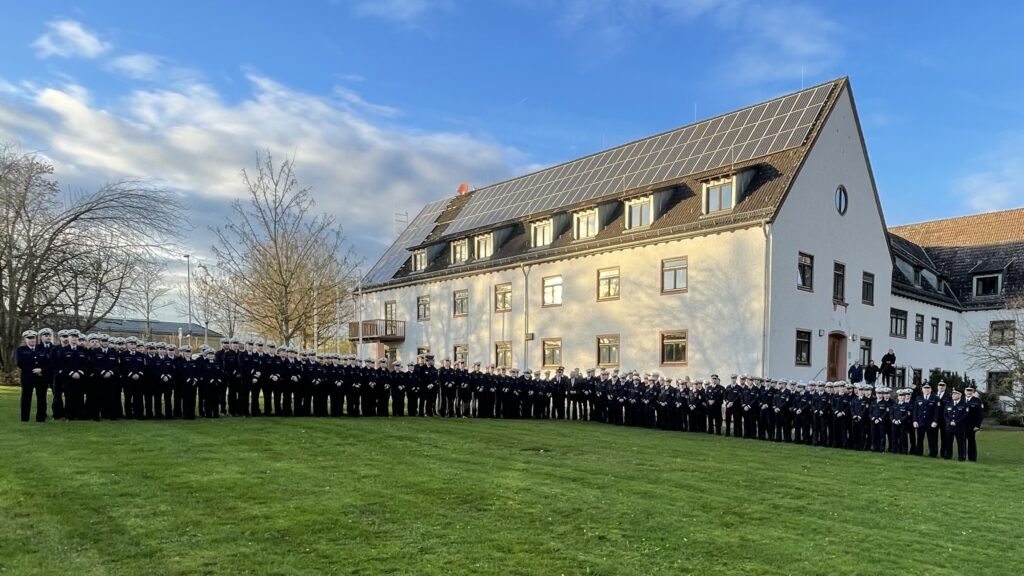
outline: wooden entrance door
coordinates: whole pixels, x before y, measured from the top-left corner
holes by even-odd
[[[827,379],[832,382],[845,379],[847,370],[846,363],[846,347],[847,341],[845,335],[841,333],[833,333],[829,334],[828,347]]]

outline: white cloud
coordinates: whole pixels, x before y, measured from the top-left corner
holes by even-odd
[[[359,0],[353,3],[353,9],[357,15],[378,18],[405,25],[412,25],[416,24],[433,12],[450,10],[452,6],[451,0]]]
[[[108,64],[109,69],[135,79],[148,80],[156,78],[163,67],[161,59],[150,54],[140,53],[134,53],[113,58]]]
[[[953,197],[962,199],[963,204],[973,212],[984,212],[1024,206],[1024,134],[1009,139],[994,150],[973,162],[975,166],[973,170],[956,180],[952,192]]]
[[[87,29],[79,22],[73,20],[64,19],[51,21],[47,25],[48,31],[34,41],[32,45],[37,49],[37,55],[41,58],[47,58],[51,56],[58,56],[67,58],[78,57],[90,59],[95,58],[110,49],[110,44],[101,40],[95,33]]]
[[[298,91],[259,74],[249,73],[250,92],[238,102],[226,102],[217,91],[202,82],[129,92],[107,106],[99,105],[85,88],[76,84],[41,87],[16,98],[0,98],[0,136],[16,136],[26,147],[43,150],[55,163],[58,177],[66,183],[88,187],[115,178],[146,178],[183,193],[189,202],[200,208],[192,212],[200,250],[209,242],[205,225],[223,223],[229,201],[244,196],[239,170],[252,166],[255,152],[268,149],[277,157],[295,154],[301,183],[312,186],[320,209],[335,214],[362,253],[372,262],[391,240],[394,211],[417,212],[424,203],[453,194],[463,180],[479,186],[514,173],[524,162],[520,154],[484,137],[467,133],[418,131],[376,121],[381,114],[392,117],[398,112],[391,107],[370,103],[349,89],[337,88],[331,98]]]

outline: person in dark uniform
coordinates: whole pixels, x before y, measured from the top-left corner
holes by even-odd
[[[929,456],[933,458],[938,455],[938,418],[943,417],[938,411],[938,403],[936,397],[931,393],[932,389],[930,383],[925,383],[922,387],[922,395],[914,401],[913,414],[913,425],[916,436],[916,455],[920,456],[924,455],[924,442],[926,438],[929,446]]]
[[[969,413],[968,425],[965,431],[965,439],[967,460],[973,462],[977,462],[977,443],[976,438],[977,432],[981,429],[984,418],[984,406],[973,385],[965,387],[965,400],[967,404]]]
[[[181,386],[181,414],[184,419],[190,420],[194,420],[196,416],[198,382],[200,375],[198,370],[196,361],[192,358],[192,350],[190,346],[185,345],[178,348],[181,353],[181,359],[178,366],[179,374],[179,382]]]
[[[880,387],[876,390],[882,397],[871,404],[868,415],[871,431],[871,449],[876,452],[884,453],[886,449],[886,444],[893,445],[891,436],[893,404],[890,398],[891,389],[887,387]]]
[[[438,394],[437,368],[434,365],[434,355],[426,355],[426,361],[427,365],[423,371],[423,392],[422,396],[424,409],[420,416],[428,416],[432,417],[436,415],[436,409]]]
[[[62,379],[66,401],[65,410],[65,416],[67,420],[79,420],[85,418],[84,380],[88,372],[88,352],[79,344],[80,332],[73,330],[68,333],[68,345],[60,353],[56,367],[58,373],[57,377]]]
[[[47,417],[46,401],[47,389],[53,377],[52,368],[52,358],[47,351],[37,345],[38,334],[33,330],[28,330],[22,333],[24,344],[16,350],[16,364],[20,371],[21,397],[21,422],[28,422],[31,414],[31,406],[33,395],[36,399],[36,422],[45,422]]]
[[[937,404],[936,408],[938,416],[938,424],[939,450],[940,456],[946,452],[946,440],[944,410],[945,405],[952,401],[951,394],[947,390],[947,386],[943,379],[937,382],[934,394]]]
[[[973,424],[968,405],[963,399],[960,390],[953,389],[950,401],[943,406],[943,432],[947,437],[943,445],[942,458],[948,460],[952,458],[953,443],[956,442],[958,462],[966,460],[966,448],[965,441],[967,428]]]
[[[894,384],[893,379],[895,375],[895,371],[896,357],[894,351],[890,348],[886,354],[882,356],[880,370],[882,377],[883,386],[890,387]]]
[[[215,419],[219,418],[219,412],[218,395],[223,383],[223,372],[221,367],[216,360],[216,350],[207,346],[203,352],[203,359],[199,360],[202,376],[201,383],[206,385],[199,387],[205,395],[202,404],[205,408],[205,412],[200,415],[206,418]]]
[[[725,436],[743,437],[743,423],[742,394],[743,388],[739,383],[737,374],[730,375],[730,384],[726,389],[723,401],[725,405]]]
[[[103,334],[99,339],[99,347],[94,349],[90,350],[90,365],[92,374],[95,402],[89,401],[90,414],[95,420],[101,415],[107,419],[120,419],[121,408],[120,403],[120,382],[118,376],[120,365],[120,359],[116,351],[110,348],[110,338]]]

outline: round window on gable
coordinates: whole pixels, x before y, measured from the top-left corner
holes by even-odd
[[[841,215],[845,215],[848,207],[848,194],[844,185],[839,185],[835,192],[835,203],[837,211]]]

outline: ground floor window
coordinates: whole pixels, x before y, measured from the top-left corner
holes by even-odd
[[[619,362],[620,339],[618,334],[614,335],[597,336],[598,366],[617,366]]]
[[[811,366],[811,332],[804,330],[796,330],[795,364],[798,366]]]
[[[660,339],[661,361],[661,365],[685,365],[687,361],[687,349],[688,345],[687,336],[687,330],[663,332]]]
[[[562,343],[561,339],[545,339],[543,342],[543,365],[546,367],[557,367],[561,365],[562,359]]]
[[[860,360],[861,364],[865,365],[865,366],[869,364],[872,358],[872,351],[873,343],[871,338],[861,338],[860,355],[861,353]]]
[[[468,351],[468,346],[465,344],[459,344],[454,346],[453,355],[453,360],[456,362],[461,362],[465,363],[467,361]]]
[[[495,366],[499,368],[512,368],[512,346],[511,342],[499,342],[495,344]]]

